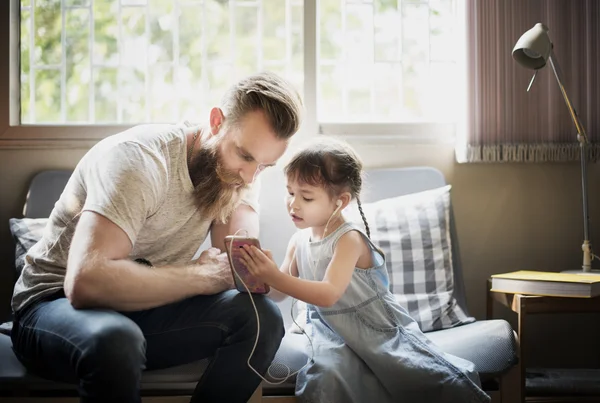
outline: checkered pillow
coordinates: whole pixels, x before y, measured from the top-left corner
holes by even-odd
[[[18,278],[24,266],[26,253],[31,247],[41,239],[45,227],[48,221],[48,218],[11,218],[9,221],[10,230],[15,241],[15,266]]]
[[[453,295],[454,286],[449,219],[450,213],[450,185],[436,189],[383,200],[373,203],[363,205],[363,210],[370,228],[372,241],[385,253],[387,270],[390,278],[390,289],[400,303],[419,324],[423,332],[447,328],[474,321],[473,317],[468,317],[460,307]],[[345,211],[347,219],[364,228],[364,224],[356,206],[352,206]]]

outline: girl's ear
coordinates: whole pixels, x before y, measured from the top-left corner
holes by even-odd
[[[342,204],[340,211],[346,208],[350,202],[351,202],[352,198],[351,194],[349,192],[345,192],[338,196],[338,200],[341,200]]]

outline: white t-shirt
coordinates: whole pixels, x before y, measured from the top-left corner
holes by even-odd
[[[109,219],[125,232],[133,245],[129,259],[145,258],[155,266],[172,265],[182,265],[188,264],[209,232],[211,220],[200,215],[197,208],[187,163],[187,145],[184,125],[151,124],[137,126],[118,134],[109,137],[96,144],[79,162],[51,214],[41,240],[28,251],[22,273],[15,286],[12,303],[13,310],[17,311],[38,299],[63,289],[69,248],[80,214],[84,211],[93,211]],[[248,204],[258,212],[258,191],[251,187],[242,199],[242,203]]]

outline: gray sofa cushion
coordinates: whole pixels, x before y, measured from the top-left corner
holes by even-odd
[[[285,382],[281,382],[288,374],[292,374],[299,371],[305,365],[312,354],[306,336],[302,334],[297,334],[288,332],[283,339],[279,349],[268,373],[265,378],[271,382],[280,384],[273,385],[263,382],[263,387],[266,394],[274,394],[277,392],[285,390],[295,390],[296,375],[291,376]]]
[[[513,331],[509,323],[503,320],[484,320],[441,331],[429,332],[425,334],[445,352],[469,360],[475,364],[475,369],[483,379],[488,375],[497,375],[505,372],[518,362],[516,354],[517,348]]]
[[[516,350],[516,344],[511,326],[505,320],[488,320],[463,325],[448,329],[426,333],[427,337],[435,343],[442,351],[472,361],[482,380],[485,380],[507,371],[517,363]],[[305,365],[311,354],[306,336],[288,332],[284,338],[275,358],[273,366],[270,372],[273,376],[268,376],[267,379],[272,382],[276,382],[287,375],[287,368],[281,364],[287,365],[292,373],[297,371]],[[285,389],[294,389],[296,376],[279,385],[264,384],[265,394],[275,394]]]

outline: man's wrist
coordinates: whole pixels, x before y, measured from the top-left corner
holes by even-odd
[[[205,294],[207,286],[206,281],[202,281],[203,266],[206,266],[206,263],[197,263],[184,267],[184,279],[185,283],[189,286],[190,290],[193,295]]]

